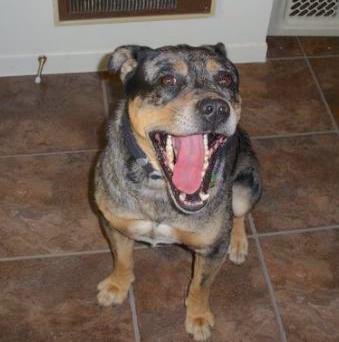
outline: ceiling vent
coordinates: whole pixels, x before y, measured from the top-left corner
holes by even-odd
[[[207,15],[211,13],[213,5],[213,0],[57,0],[58,16],[60,22],[88,20],[107,19],[137,18],[150,17],[150,18],[166,16],[195,15]]]

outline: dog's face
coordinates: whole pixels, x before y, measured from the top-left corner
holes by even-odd
[[[155,49],[137,46],[124,46],[116,49],[111,58],[110,68],[115,71],[119,71],[127,99],[128,112],[133,132],[138,143],[156,169],[161,170],[166,180],[170,194],[176,206],[185,213],[192,213],[198,211],[207,203],[209,196],[209,185],[218,150],[235,131],[240,115],[239,77],[236,68],[227,58],[223,43],[212,46],[193,47],[185,46],[172,46]]]

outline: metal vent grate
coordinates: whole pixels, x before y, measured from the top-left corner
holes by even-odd
[[[212,0],[58,0],[59,18],[61,21],[105,18],[112,18],[150,16],[188,14],[210,14],[212,6]]]
[[[291,17],[333,17],[337,15],[338,4],[338,0],[293,0],[290,2],[289,15]]]
[[[70,0],[70,11],[72,14],[81,13],[95,13],[108,12],[112,13],[117,12],[131,12],[157,10],[171,10],[177,8],[177,0],[150,0],[146,1],[130,0],[125,1],[121,0],[112,1],[104,0]]]

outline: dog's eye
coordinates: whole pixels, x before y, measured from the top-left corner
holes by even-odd
[[[230,74],[225,71],[220,71],[217,76],[217,80],[220,86],[224,87],[228,87],[230,86],[232,82],[232,78]]]
[[[166,75],[161,78],[161,84],[165,86],[175,86],[177,82],[177,78],[176,80],[175,76],[171,75]]]

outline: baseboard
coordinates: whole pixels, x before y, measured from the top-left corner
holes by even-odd
[[[59,53],[46,53],[47,59],[43,72],[45,74],[71,73],[92,72],[100,70],[105,70],[107,57],[111,51],[95,51],[91,52]],[[37,60],[39,55],[4,55],[0,57],[0,77],[8,76],[33,75],[37,72],[38,64]],[[226,44],[229,57],[234,63],[264,62],[266,54],[267,46],[265,42],[263,43],[233,44]]]

